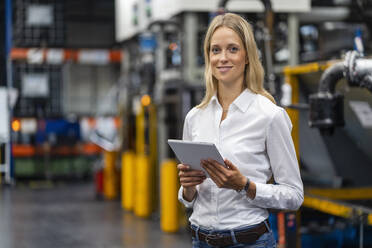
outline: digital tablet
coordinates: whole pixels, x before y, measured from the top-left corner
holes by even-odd
[[[193,169],[206,171],[201,167],[201,160],[213,159],[220,163],[220,164],[225,165],[224,160],[216,147],[214,143],[202,142],[195,142],[179,140],[172,139],[168,139],[168,143],[174,152],[179,161],[183,164],[189,165]]]

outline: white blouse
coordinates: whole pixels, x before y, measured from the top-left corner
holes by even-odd
[[[227,116],[221,123],[222,109],[216,96],[213,96],[209,104],[204,109],[196,108],[191,109],[185,119],[183,134],[183,140],[207,142],[214,142],[223,157],[231,161],[240,171],[244,175],[256,184],[256,197],[252,200],[243,193],[239,193],[232,189],[218,188],[214,182],[209,178],[196,187],[198,193],[192,202],[185,201],[182,195],[183,190],[182,185],[179,191],[178,198],[186,207],[194,209],[190,219],[190,223],[209,229],[231,229],[259,223],[268,218],[267,208],[297,210],[303,202],[303,187],[293,142],[291,135],[292,124],[285,110],[274,104],[264,96],[253,93],[246,89],[236,98],[229,108]],[[276,184],[266,184],[273,175]]]

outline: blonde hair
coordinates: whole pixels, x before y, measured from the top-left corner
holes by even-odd
[[[208,103],[217,90],[217,79],[212,74],[212,69],[210,63],[210,49],[211,37],[218,28],[225,27],[232,29],[240,38],[244,46],[246,53],[248,63],[246,67],[244,79],[244,86],[254,93],[260,94],[266,97],[274,103],[276,103],[272,95],[264,89],[263,84],[264,74],[264,70],[260,61],[258,52],[251,25],[239,15],[231,13],[227,13],[225,14],[216,16],[209,25],[204,41],[204,47],[205,69],[204,75],[205,79],[206,91],[205,95],[201,103],[196,107],[200,108],[204,108]]]

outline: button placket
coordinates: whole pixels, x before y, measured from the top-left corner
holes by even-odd
[[[218,128],[217,130],[218,134],[217,139],[218,141],[216,145],[218,150],[221,151],[222,145],[223,135],[223,131],[227,117],[225,120],[221,122],[221,120],[223,113],[221,105],[220,107],[219,111]],[[220,221],[220,208],[219,204],[220,192],[223,190],[220,188],[216,187],[216,221],[219,225]]]
[[[221,125],[220,121],[222,117],[222,107],[218,104],[216,105],[215,106],[215,129],[216,131],[215,144],[218,150],[219,148],[220,150],[221,143],[220,139],[221,135]],[[212,199],[215,204],[213,205],[217,207],[215,209],[214,222],[215,222],[217,226],[219,222],[218,220],[219,218],[219,207],[218,200],[219,188],[217,187],[213,187],[212,195]]]

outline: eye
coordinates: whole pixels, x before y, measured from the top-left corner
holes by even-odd
[[[217,47],[212,47],[211,52],[214,54],[216,54],[220,52],[220,49]]]
[[[232,48],[231,46],[229,50],[231,51],[229,52],[235,53],[239,51],[239,48],[234,46]]]

